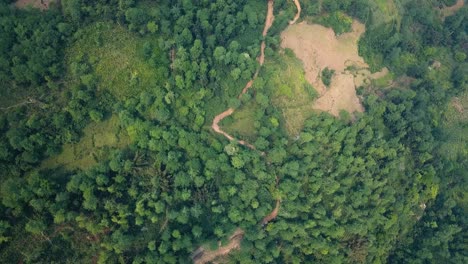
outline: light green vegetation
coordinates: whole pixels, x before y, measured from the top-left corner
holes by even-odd
[[[382,77],[375,79],[372,80],[372,84],[377,87],[379,88],[383,88],[388,87],[391,82],[394,78],[394,74],[391,72],[389,72]]]
[[[101,160],[107,156],[109,147],[122,148],[126,146],[131,142],[125,131],[121,130],[118,116],[114,115],[110,118],[100,122],[94,122],[90,124],[84,129],[83,134],[79,142],[72,144],[65,144],[61,153],[45,160],[42,164],[41,168],[53,168],[63,166],[69,169],[87,169],[97,164],[97,160]]]
[[[264,67],[260,73],[261,80],[265,80],[264,89],[266,89],[265,93],[269,95],[273,105],[283,114],[283,119],[281,123],[290,136],[295,136],[301,131],[304,121],[309,118],[314,110],[312,107],[313,103],[317,96],[315,89],[306,81],[302,63],[294,54],[291,50],[286,49],[284,53],[273,57],[267,57],[265,61]],[[260,108],[254,97],[250,102],[243,105],[238,109],[222,125],[228,133],[232,133],[243,137],[250,140],[255,139],[256,133],[256,129],[254,125],[256,118],[256,114]],[[257,89],[258,83],[254,83],[253,89]]]
[[[274,59],[268,60],[265,65],[266,87],[271,90],[271,95],[272,103],[281,110],[283,117],[283,123],[290,136],[295,136],[301,131],[304,121],[312,115],[313,109],[313,102],[317,96],[315,89],[306,81],[302,63],[294,55],[290,50],[286,49],[285,53]]]
[[[159,50],[158,45],[157,38],[153,37],[140,37],[120,26],[108,23],[99,23],[99,22],[85,28],[78,33],[81,37],[67,50],[67,59],[68,63],[86,57],[95,69],[97,76],[101,79],[98,85],[99,89],[107,89],[113,95],[120,99],[136,95],[146,89],[152,88],[162,84],[163,77],[167,74],[169,62],[166,54]]]
[[[253,99],[251,101],[237,109],[231,117],[227,118],[226,122],[222,124],[225,129],[228,133],[232,133],[238,135],[251,141],[255,140],[257,134],[257,130],[254,126],[255,118],[255,114],[258,108],[258,103],[257,105]]]
[[[445,142],[441,145],[440,150],[446,157],[452,160],[456,160],[458,156],[463,157],[468,155],[468,126],[466,125],[468,122],[468,113],[466,107],[468,104],[468,92],[465,92],[458,97],[453,99],[444,113],[444,130],[446,134]]]
[[[374,5],[372,9],[373,15],[373,23],[377,25],[378,25],[391,22],[395,22],[398,27],[399,27],[401,19],[398,8],[397,3],[393,0],[374,0],[376,1],[369,2],[369,3]]]

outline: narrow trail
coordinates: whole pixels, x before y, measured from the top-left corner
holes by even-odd
[[[275,207],[272,211],[271,213],[264,217],[262,221],[261,220],[261,225],[262,227],[269,223],[270,221],[274,220],[277,216],[278,215],[281,203],[281,198],[277,198]],[[276,189],[278,189],[279,183],[279,179],[277,175],[276,177]]]
[[[202,264],[214,261],[216,258],[224,256],[228,254],[235,249],[240,249],[240,244],[244,235],[244,231],[238,227],[230,237],[228,246],[220,246],[217,250],[211,251],[206,250],[202,247],[200,247],[191,254],[192,261],[196,264]],[[217,133],[221,134],[229,140],[232,141],[236,139],[220,128],[219,123],[225,118],[233,114],[235,110],[232,108],[228,108],[223,112],[214,117],[211,128]],[[257,58],[260,66],[256,71],[252,79],[247,83],[238,97],[239,98],[248,91],[257,77],[261,67],[264,63],[265,59],[264,51],[266,46],[264,39],[261,43],[260,54]],[[263,31],[261,36],[266,37],[268,31],[272,25],[274,20],[273,7],[274,9],[274,0],[268,0],[267,7],[267,14]],[[274,209],[268,215],[264,217],[260,223],[263,227],[278,216],[281,203],[281,199],[278,198]],[[301,7],[298,0],[293,0],[297,8],[297,13],[292,21],[289,22],[290,25],[295,23],[300,18]],[[254,150],[257,149],[253,145],[243,140],[238,140],[239,144],[246,146]],[[276,175],[276,184],[275,188],[278,189],[279,183],[279,179]]]
[[[262,226],[265,226],[269,222],[275,219],[277,216],[278,215],[281,202],[281,200],[277,198],[275,207],[271,213],[264,217],[264,218],[261,223]]]
[[[202,250],[201,248],[196,251],[192,254],[192,260],[193,260],[195,264],[202,264],[211,262],[217,258],[218,257],[226,255],[231,251],[235,249],[240,249],[240,243],[243,238],[244,232],[242,229],[238,228],[231,236],[229,239],[230,241],[228,245],[220,247],[217,250],[211,251]]]
[[[37,104],[42,107],[45,106],[46,106],[46,104],[40,101],[30,97],[28,97],[24,102],[18,103],[14,105],[7,107],[0,107],[0,110],[7,110],[18,107],[29,104]]]
[[[296,5],[297,11],[297,12],[294,18],[289,23],[290,25],[295,24],[300,17],[301,11],[301,6],[299,1],[297,0],[293,0],[295,5]]]
[[[443,18],[444,19],[447,17],[452,15],[460,9],[465,5],[465,1],[463,0],[458,0],[454,5],[442,8],[441,10]]]
[[[235,110],[233,108],[229,108],[223,112],[214,117],[211,128],[217,133],[221,134],[231,141],[236,139],[220,128],[219,123],[225,118],[233,114]],[[247,83],[238,97],[239,98],[248,91],[251,87],[254,81],[257,77],[261,67],[264,63],[265,57],[264,52],[266,44],[264,39],[261,43],[260,54],[257,59],[260,65],[257,69],[252,79]],[[264,27],[262,34],[263,37],[266,37],[269,29],[272,25],[274,20],[273,7],[274,0],[269,0],[267,6],[267,14]],[[246,146],[252,149],[256,149],[253,145],[243,140],[238,140],[239,144]]]

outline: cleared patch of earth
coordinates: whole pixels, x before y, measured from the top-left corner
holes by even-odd
[[[445,18],[452,15],[464,6],[465,2],[464,0],[458,0],[455,5],[450,6],[446,7],[440,9],[442,14],[443,18]]]
[[[55,0],[19,0],[15,2],[15,7],[19,8],[23,8],[30,7],[37,8],[43,10],[47,10],[52,2],[55,2]]]
[[[454,160],[468,156],[468,91],[465,92],[453,98],[447,108],[443,113],[443,130],[445,133],[445,138],[444,143],[439,147],[438,151],[450,159]]]
[[[337,37],[332,29],[316,24],[308,24],[304,22],[289,26],[281,35],[282,42],[280,46],[293,50],[297,57],[302,61],[306,75],[306,80],[316,89],[320,96],[313,105],[314,109],[331,113],[337,117],[342,109],[349,112],[363,112],[364,110],[356,94],[355,88],[368,82],[370,79],[383,77],[387,72],[386,68],[379,74],[371,74],[364,60],[358,53],[358,41],[360,37],[365,31],[365,26],[361,23],[355,20],[352,25],[352,31],[338,36]],[[330,86],[326,88],[321,79],[321,73],[324,68],[334,69],[335,73],[332,78]],[[362,76],[356,80],[357,75]]]
[[[463,115],[465,112],[465,108],[460,99],[461,98],[455,97],[454,97],[451,102],[451,104],[454,108],[457,111],[461,114]],[[466,116],[465,119],[467,119]]]
[[[77,168],[85,170],[97,164],[97,160],[101,160],[109,154],[109,148],[123,148],[129,144],[131,140],[125,131],[121,130],[119,116],[113,115],[112,117],[106,120],[98,122],[94,122],[85,127],[83,131],[84,134],[78,143],[68,143],[63,146],[62,152],[57,155],[50,157],[42,162],[41,168],[51,168],[64,167],[71,170],[77,169]]]

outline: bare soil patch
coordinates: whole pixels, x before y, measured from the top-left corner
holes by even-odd
[[[458,0],[455,5],[449,6],[450,7],[445,7],[440,9],[442,14],[443,18],[445,18],[452,15],[464,6],[465,2],[464,0]]]
[[[465,108],[458,97],[455,97],[453,98],[451,103],[454,108],[457,111],[461,114],[463,114],[465,112]]]
[[[217,258],[222,257],[228,254],[233,250],[240,249],[240,244],[242,240],[244,233],[243,229],[238,228],[231,236],[229,239],[229,244],[225,246],[221,246],[217,249],[212,251],[207,250],[202,247],[198,248],[192,255],[192,259],[195,264],[201,264],[208,263],[213,261]]]
[[[264,217],[261,223],[262,226],[265,226],[269,222],[275,219],[276,219],[277,215],[278,215],[281,203],[281,199],[279,198],[277,198],[275,207],[272,211],[271,213]],[[278,189],[279,183],[279,177],[277,176],[275,176],[276,185],[276,189]]]
[[[303,63],[307,81],[315,88],[321,97],[314,103],[313,108],[317,110],[326,111],[336,116],[339,115],[340,110],[345,110],[349,112],[361,112],[364,110],[355,91],[356,84],[363,84],[368,78],[380,77],[387,72],[385,71],[374,76],[368,71],[361,71],[368,68],[363,58],[358,55],[358,41],[360,37],[365,31],[365,26],[357,21],[353,21],[351,32],[336,36],[332,29],[316,24],[308,24],[304,22],[289,26],[281,35],[282,41],[281,46],[284,48],[290,48]],[[336,71],[332,78],[330,86],[326,88],[321,79],[321,71],[327,67]],[[357,71],[360,71],[361,78],[355,83],[355,77]]]
[[[25,8],[29,6],[35,8],[37,8],[43,10],[47,10],[49,7],[50,3],[55,2],[54,0],[19,0],[15,2],[15,7],[20,8]]]

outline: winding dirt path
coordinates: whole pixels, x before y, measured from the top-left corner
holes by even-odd
[[[29,7],[38,8],[41,10],[45,10],[49,9],[49,7],[50,3],[55,2],[52,0],[19,0],[14,3],[15,7],[20,8],[24,8]]]
[[[229,239],[229,244],[225,246],[220,246],[217,250],[211,251],[206,250],[202,247],[200,247],[194,251],[191,257],[193,262],[196,264],[202,264],[210,262],[219,257],[225,256],[235,249],[240,249],[240,244],[244,235],[244,231],[238,227]],[[211,128],[217,133],[221,134],[229,140],[231,141],[236,139],[230,135],[220,128],[219,123],[225,118],[233,114],[235,110],[232,108],[228,108],[223,112],[214,117]],[[252,79],[246,84],[238,98],[245,94],[252,85],[254,81],[257,77],[261,66],[264,64],[265,56],[264,52],[266,45],[264,39],[261,43],[260,54],[257,58],[260,66],[256,71]],[[261,36],[266,37],[269,29],[272,25],[274,20],[274,16],[273,12],[274,8],[274,0],[268,0],[267,7],[267,14],[263,31]],[[263,226],[276,218],[279,212],[281,202],[281,198],[278,198],[274,209],[268,215],[264,217],[260,224]],[[298,10],[296,15],[290,24],[294,24],[299,19],[301,10],[300,4],[298,0],[293,0],[296,5]],[[243,145],[255,150],[255,146],[243,140],[238,140],[239,144]],[[276,175],[276,188],[278,188],[279,183],[279,179]]]
[[[235,110],[233,108],[229,108],[223,112],[214,117],[211,128],[217,133],[221,134],[231,141],[236,139],[220,128],[219,123],[225,118],[233,114]],[[260,68],[264,63],[265,57],[264,52],[266,45],[264,40],[261,42],[260,55],[256,58],[260,65],[257,69],[253,77],[246,85],[238,97],[239,98],[248,91],[251,87],[255,79],[257,78]],[[262,34],[263,37],[266,37],[269,29],[272,25],[274,20],[273,7],[274,0],[268,0],[267,7],[267,14],[264,27]],[[256,149],[253,145],[243,140],[238,140],[239,144],[246,146],[252,149]]]
[[[270,221],[274,220],[277,216],[278,215],[281,203],[281,198],[277,198],[275,207],[272,211],[271,213],[264,217],[262,221],[261,222],[262,227],[269,223]],[[276,189],[278,189],[279,183],[279,179],[277,175],[276,177]]]
[[[195,264],[202,264],[211,262],[217,258],[226,255],[231,251],[235,249],[240,249],[240,243],[244,235],[244,231],[238,227],[229,239],[230,241],[228,245],[220,247],[216,250],[212,251],[206,251],[201,248],[196,251],[192,255],[192,259]]]
[[[463,0],[458,0],[454,5],[446,7],[441,9],[442,15],[444,19],[447,17],[452,15],[460,9],[465,5],[465,1]]]
[[[297,11],[297,12],[294,18],[289,23],[290,25],[295,24],[300,17],[301,11],[301,6],[299,1],[297,0],[293,0],[295,5],[296,5]]]

